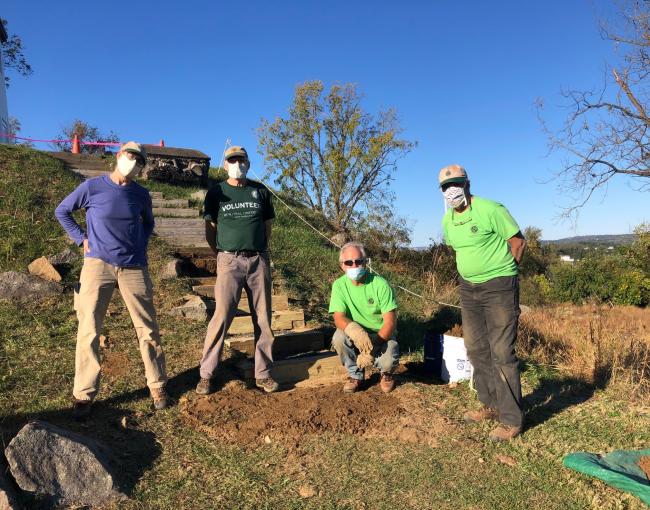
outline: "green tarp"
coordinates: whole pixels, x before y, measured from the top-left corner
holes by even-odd
[[[650,483],[644,472],[638,465],[639,459],[644,456],[650,456],[650,449],[633,451],[617,450],[603,456],[585,452],[572,453],[564,457],[563,462],[564,466],[576,471],[595,477],[616,488],[640,498],[645,504],[650,505]]]

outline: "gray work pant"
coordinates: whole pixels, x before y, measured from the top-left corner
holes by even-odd
[[[215,312],[208,325],[200,368],[200,377],[207,379],[214,378],[222,353],[224,341],[229,328],[236,314],[243,289],[246,290],[254,328],[255,348],[255,378],[260,379],[269,377],[272,363],[272,348],[274,339],[271,327],[271,294],[272,290],[269,258],[265,255],[248,256],[219,252],[217,256],[217,277],[215,285]]]
[[[511,426],[522,426],[523,420],[521,387],[518,360],[515,354],[515,346],[520,309],[519,304],[519,282],[517,276],[494,278],[484,283],[476,284],[460,278],[460,289],[462,312],[463,333],[468,356],[474,368],[473,377],[479,400],[486,406],[498,409],[500,423]]]

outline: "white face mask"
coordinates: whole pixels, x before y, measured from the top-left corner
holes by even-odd
[[[138,174],[141,168],[140,167],[135,159],[129,159],[126,155],[122,154],[117,160],[117,164],[118,170],[122,176],[127,177],[133,177]]]
[[[445,200],[449,207],[456,208],[467,205],[467,200],[464,186],[456,185],[452,185],[447,188],[443,193]]]
[[[249,162],[233,162],[235,163],[226,162],[226,167],[229,178],[238,179],[243,179],[246,177],[249,166]]]

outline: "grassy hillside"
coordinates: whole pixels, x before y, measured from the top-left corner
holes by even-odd
[[[202,407],[233,395],[232,403],[242,404],[254,390],[239,390],[226,359],[220,378],[228,384],[213,399],[197,397],[193,392],[206,324],[180,320],[165,313],[191,289],[185,282],[159,280],[160,269],[172,254],[169,246],[154,238],[148,252],[170,378],[169,391],[178,403],[167,411],[155,413],[151,410],[133,329],[117,291],[110,306],[104,329],[108,339],[103,356],[102,386],[92,420],[85,425],[72,422],[69,413],[73,373],[76,320],[69,291],[61,298],[25,303],[0,302],[0,439],[5,445],[27,421],[38,418],[104,441],[114,452],[120,464],[119,481],[131,497],[118,508],[133,509],[279,508],[284,509],[413,509],[434,508],[459,510],[532,508],[559,509],[642,509],[639,500],[561,467],[564,454],[580,450],[600,452],[618,448],[642,448],[650,444],[650,418],[647,394],[633,393],[639,378],[592,379],[587,362],[574,372],[556,370],[535,360],[544,360],[556,366],[564,358],[569,366],[576,351],[562,351],[564,335],[579,336],[572,328],[583,309],[534,310],[532,328],[525,332],[526,361],[523,381],[529,430],[522,437],[504,446],[486,441],[489,425],[463,426],[462,410],[477,403],[467,383],[453,388],[435,382],[423,374],[404,376],[394,394],[382,395],[374,388],[346,398],[335,388],[312,407],[300,408],[312,390],[295,390],[274,395],[269,404],[248,407],[243,416],[229,415],[225,406]],[[66,245],[63,234],[50,215],[56,202],[79,182],[50,159],[30,150],[0,146],[0,173],[12,192],[3,185],[0,213],[4,230],[19,232],[3,252],[2,268],[23,270],[32,257],[54,253]],[[272,256],[276,270],[285,276],[292,292],[308,308],[310,319],[326,321],[330,280],[338,275],[336,250],[278,204]],[[269,439],[247,444],[233,427],[229,437],[197,427],[188,420],[188,408],[221,420],[259,421],[268,410]],[[421,330],[431,321],[445,318],[428,303],[398,291],[401,304],[400,333],[406,347],[417,348]],[[290,436],[274,428],[273,405],[282,410],[305,411],[311,432]],[[621,333],[643,341],[649,329],[643,316],[626,311],[627,323]],[[404,273],[377,266],[392,281],[422,292],[436,287],[432,282],[417,282]],[[581,321],[579,335],[593,333],[592,321]],[[591,337],[595,343],[607,337],[608,352],[617,333]],[[357,418],[357,429],[336,428],[349,418]],[[25,497],[26,508],[39,508],[39,500]],[[603,327],[617,328],[613,313],[609,314]],[[395,433],[406,422],[411,424],[410,434]],[[22,176],[8,175],[9,168],[22,169]],[[319,229],[327,227],[312,216]]]

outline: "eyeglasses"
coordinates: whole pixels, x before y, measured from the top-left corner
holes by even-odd
[[[365,261],[365,259],[355,259],[353,260],[345,260],[344,259],[343,264],[350,267],[355,266],[360,266],[364,265]]]

